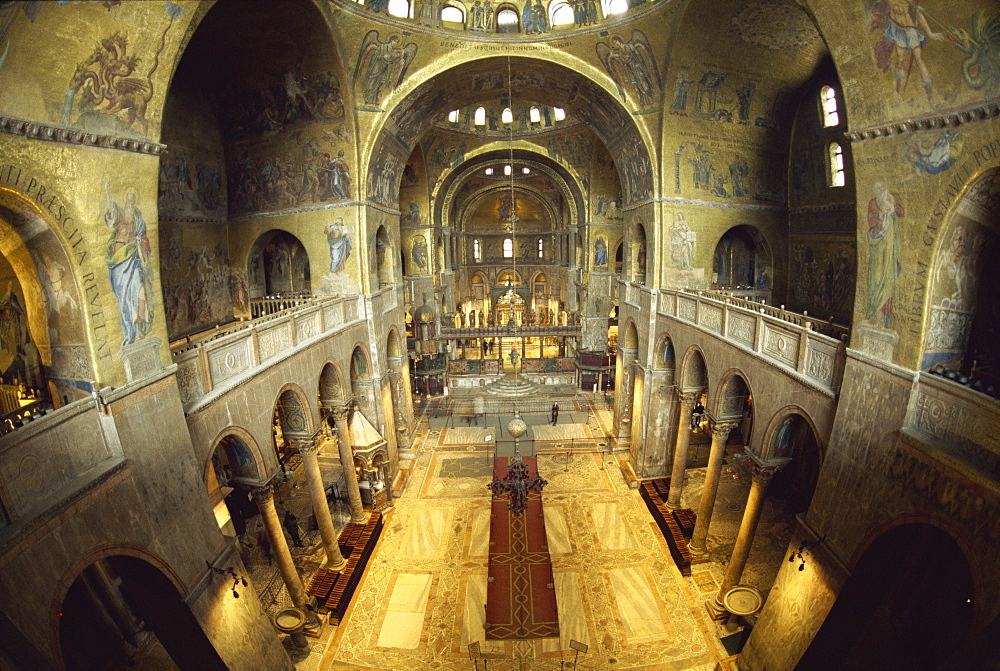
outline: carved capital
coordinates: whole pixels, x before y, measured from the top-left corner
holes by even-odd
[[[259,504],[267,503],[268,501],[273,500],[274,490],[272,485],[269,484],[251,488],[251,495],[254,501]]]
[[[776,473],[782,468],[782,465],[754,465],[751,475],[753,484],[763,487],[767,487]]]
[[[307,438],[294,438],[290,440],[291,444],[303,455],[310,454],[315,454],[317,450],[317,443],[314,437]]]
[[[702,392],[700,391],[678,391],[677,393],[679,401],[684,408],[691,410],[695,405]]]
[[[725,440],[731,431],[739,425],[739,420],[720,420],[711,422],[710,429],[713,439]]]
[[[345,403],[340,405],[334,405],[331,410],[335,422],[339,424],[347,420],[349,412],[349,408]]]

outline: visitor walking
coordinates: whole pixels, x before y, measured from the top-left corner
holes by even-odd
[[[559,410],[558,402],[554,402],[551,409],[551,424],[556,426],[558,418]]]

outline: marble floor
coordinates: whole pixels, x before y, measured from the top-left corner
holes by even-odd
[[[417,458],[403,463],[410,469],[404,490],[388,514],[381,539],[345,619],[336,627],[327,625],[321,638],[312,642],[309,654],[295,657],[299,671],[354,669],[414,670],[483,668],[518,671],[575,668],[571,640],[588,646],[575,669],[705,670],[734,668],[720,638],[733,630],[710,620],[704,604],[715,597],[739,523],[748,487],[724,477],[709,535],[709,562],[694,566],[691,577],[683,577],[671,561],[663,539],[636,490],[629,488],[618,463],[623,454],[607,452],[605,437],[611,417],[607,410],[592,406],[587,394],[560,396],[560,422],[552,427],[542,412],[527,413],[540,475],[547,480],[543,511],[553,567],[560,622],[560,637],[525,641],[485,641],[484,632],[490,496],[487,489],[494,451],[476,426],[455,426],[430,403],[423,407]],[[745,579],[767,593],[788,543],[789,521],[779,506],[766,507]],[[681,505],[696,508],[704,469],[691,469]],[[468,644],[477,642],[484,659],[474,666]]]

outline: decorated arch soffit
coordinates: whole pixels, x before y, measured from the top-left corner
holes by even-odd
[[[489,57],[468,61],[441,71],[413,88],[391,109],[378,130],[370,147],[367,193],[369,200],[395,209],[402,170],[418,139],[452,109],[511,93],[514,97],[534,100],[541,104],[561,107],[587,124],[609,150],[617,168],[622,186],[623,207],[634,207],[650,201],[654,195],[652,162],[649,147],[655,147],[644,124],[639,124],[613,94],[586,76],[553,61],[518,56],[510,58],[510,79],[506,76],[508,60],[502,57]],[[460,88],[453,86],[456,81],[470,83]]]
[[[715,410],[715,416],[720,419],[729,419],[742,417],[745,400],[753,397],[744,372],[738,369],[730,369],[722,376],[717,387],[715,402],[713,406]]]
[[[708,372],[704,357],[700,349],[697,345],[692,345],[685,354],[681,366],[680,385],[681,391],[708,391],[709,387],[708,382]]]
[[[288,383],[279,393],[274,406],[279,414],[282,431],[288,434],[312,434],[312,417],[310,411],[310,406],[306,400],[306,395],[298,385]]]
[[[771,418],[763,434],[762,449],[761,457],[766,460],[774,456],[791,456],[774,453],[775,441],[786,420],[792,417],[799,417],[812,433],[814,439],[822,461],[825,456],[825,445],[811,415],[802,407],[795,405],[788,405],[778,410]]]
[[[249,459],[253,462],[252,466],[256,471],[257,478],[262,481],[266,479],[265,460],[258,443],[246,429],[238,426],[229,426],[222,430],[213,441],[203,467],[203,481],[207,482],[209,465],[212,461],[216,451],[228,440],[236,440],[249,450]]]
[[[569,210],[569,223],[578,222],[583,210],[582,180],[548,157],[524,149],[510,150],[495,150],[474,155],[443,179],[435,194],[444,196],[435,198],[435,220],[453,226],[462,221],[463,214],[476,207],[485,194],[494,194],[501,190],[510,188],[511,180],[506,177],[486,178],[481,171],[489,165],[501,165],[513,162],[518,167],[524,166],[531,169],[533,178],[514,178],[515,190],[536,195],[540,203],[549,210],[549,221],[556,227],[563,223],[544,191],[551,189],[556,191]]]

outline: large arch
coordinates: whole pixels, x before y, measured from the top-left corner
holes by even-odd
[[[809,669],[936,668],[959,648],[972,632],[975,584],[973,574],[964,552],[951,535],[936,526],[923,522],[908,522],[889,528],[866,547],[858,558],[832,609],[799,663],[798,668]]]
[[[38,363],[46,368],[45,378],[40,378],[41,390],[57,407],[90,393],[94,387],[95,373],[86,350],[91,350],[98,356],[110,354],[110,342],[92,339],[83,308],[85,303],[75,271],[78,265],[68,251],[71,247],[42,209],[11,189],[0,189],[0,253],[9,265],[22,294],[19,300],[12,286],[12,296],[4,296],[5,303],[15,300],[15,304],[4,308],[10,316],[22,311],[23,326],[30,334],[30,342],[37,351]],[[72,218],[67,216],[62,225],[72,226]],[[24,304],[18,309],[16,302],[21,300]]]

